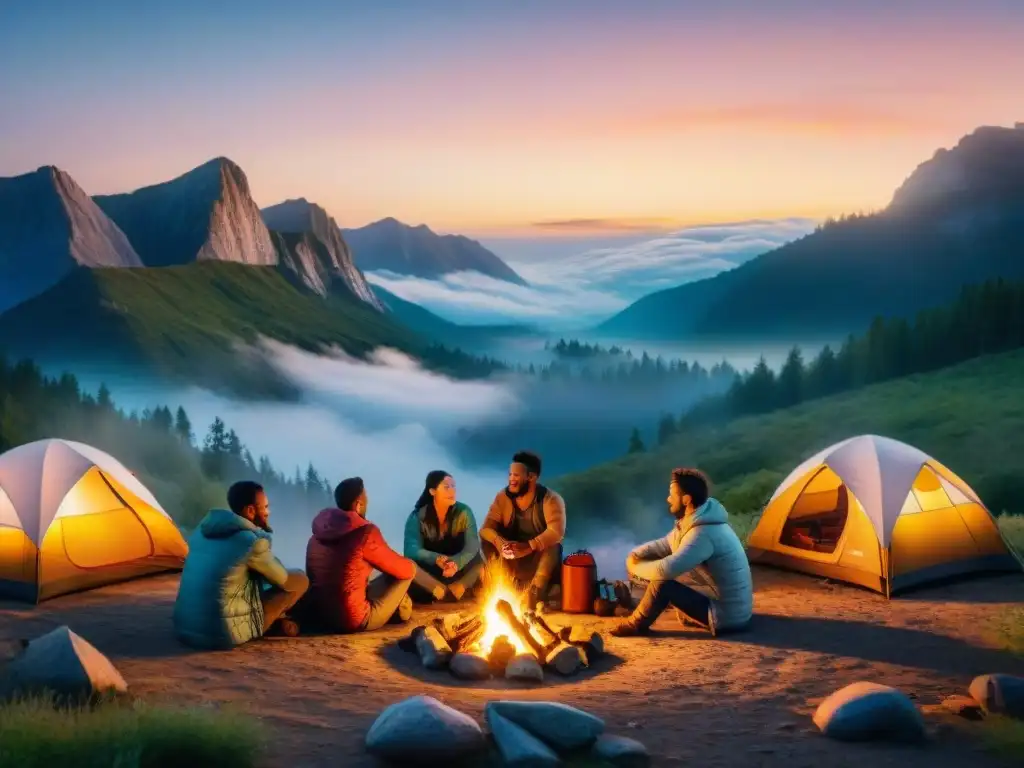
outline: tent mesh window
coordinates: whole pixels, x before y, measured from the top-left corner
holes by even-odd
[[[845,528],[849,513],[849,494],[847,488],[831,470],[823,468],[808,484],[791,508],[781,532],[779,543],[790,547],[827,554],[834,554]]]

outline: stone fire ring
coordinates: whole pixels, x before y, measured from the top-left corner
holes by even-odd
[[[570,676],[589,666],[604,653],[604,642],[600,634],[575,626],[553,627],[537,612],[527,611],[519,619],[506,601],[499,601],[497,608],[510,632],[515,634],[520,646],[529,649],[524,653],[517,653],[516,646],[506,633],[497,637],[488,649],[482,649],[479,642],[486,629],[481,613],[469,611],[437,618],[426,625],[417,627],[398,643],[404,651],[417,653],[424,668],[431,670],[448,670],[453,677],[465,680],[484,680],[497,676],[516,681],[538,683],[543,682],[545,669],[562,676]]]

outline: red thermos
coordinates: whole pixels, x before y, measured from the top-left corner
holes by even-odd
[[[592,613],[597,591],[597,574],[596,563],[592,555],[586,549],[569,554],[563,561],[561,573],[561,593],[562,611],[569,613]]]

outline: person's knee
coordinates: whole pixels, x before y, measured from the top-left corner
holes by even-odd
[[[285,586],[286,591],[293,592],[305,593],[308,589],[310,585],[310,581],[307,575],[301,570],[290,570]]]

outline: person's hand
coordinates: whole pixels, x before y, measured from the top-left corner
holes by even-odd
[[[442,567],[442,575],[446,578],[452,578],[458,571],[458,567],[456,563],[449,559],[444,564]]]
[[[512,542],[508,545],[511,552],[511,558],[516,559],[521,558],[529,555],[532,551],[532,549],[528,543]]]
[[[444,555],[438,555],[435,561],[436,565],[443,570],[449,561],[448,557]]]

